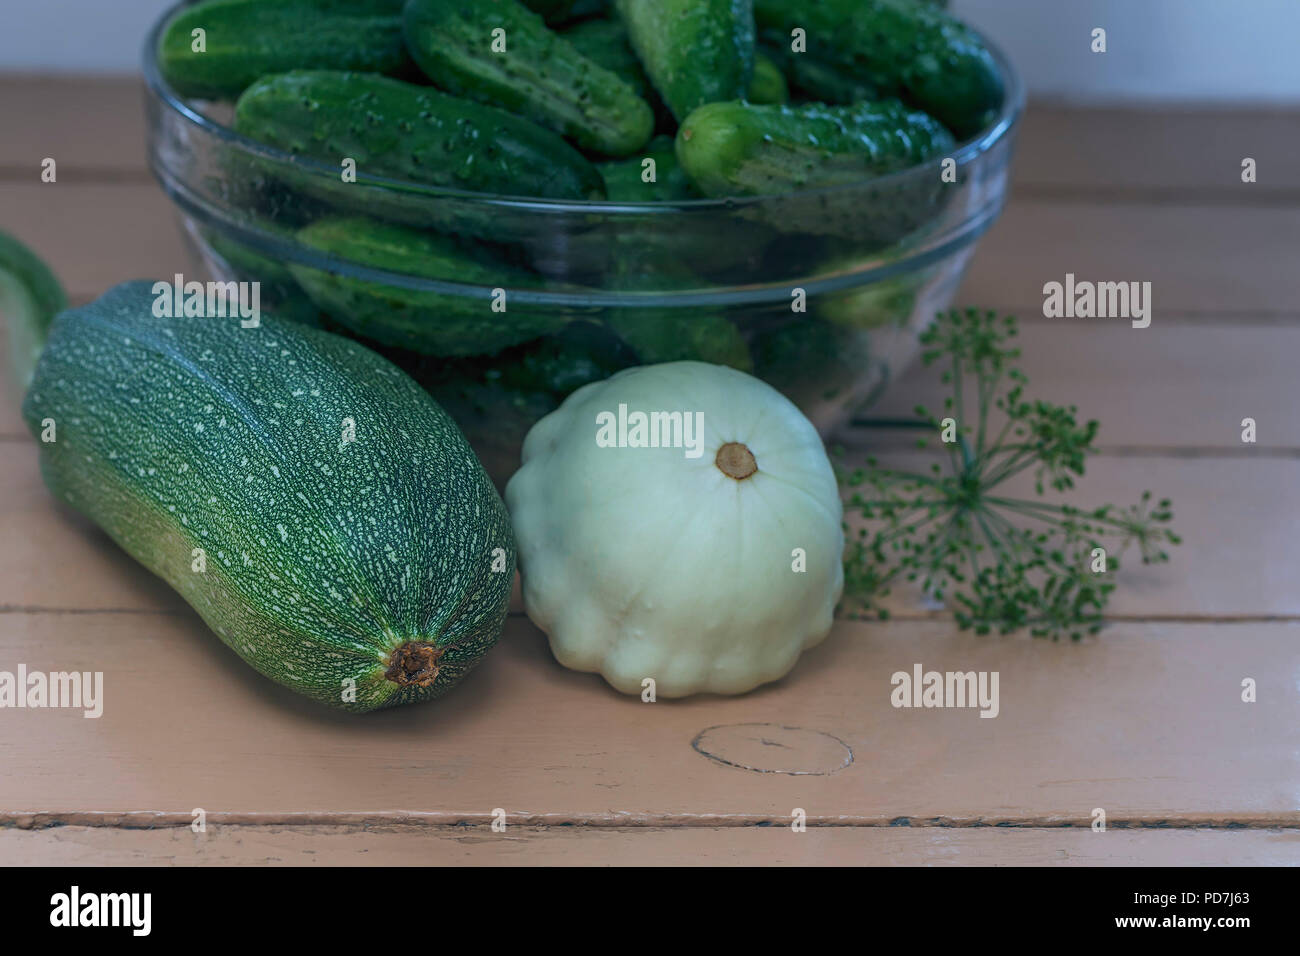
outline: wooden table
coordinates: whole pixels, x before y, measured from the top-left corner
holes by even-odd
[[[1101,420],[1103,450],[1079,488],[1079,500],[1130,502],[1146,486],[1172,497],[1183,543],[1169,566],[1124,572],[1102,635],[1077,644],[962,634],[945,615],[908,601],[889,623],[845,621],[782,682],[739,699],[700,698],[649,705],[612,693],[599,678],[560,669],[537,630],[517,611],[488,661],[442,703],[359,718],[325,711],[259,678],[222,646],[178,599],[80,519],[56,507],[38,479],[36,450],[10,402],[0,412],[0,669],[104,671],[106,708],[98,721],[70,711],[0,710],[0,863],[576,863],[1275,864],[1300,862],[1300,557],[1292,523],[1300,516],[1300,384],[1300,121],[1296,113],[1083,111],[1034,106],[1024,126],[1012,203],[974,259],[961,301],[1020,313],[1027,370],[1037,393]],[[138,90],[131,81],[0,80],[0,223],[45,254],[80,302],[122,279],[165,276],[189,269],[170,207],[145,170]],[[1144,331],[1120,321],[1042,319],[1042,285],[1070,271],[1081,278],[1152,281],[1156,318]],[[888,675],[916,662],[935,670],[998,670],[1002,713],[988,721],[970,711],[893,709]],[[879,410],[889,414],[935,398],[934,377],[913,370]],[[1242,157],[1257,159],[1259,182],[1240,183]],[[58,159],[58,183],[40,183],[40,161]],[[692,744],[707,727],[719,758],[706,757]],[[1241,443],[1242,418],[1258,421],[1258,444]],[[1258,702],[1240,700],[1245,677],[1258,682]],[[807,812],[807,833],[788,827],[795,807]],[[207,832],[191,832],[192,809],[206,811]],[[495,808],[507,811],[505,833],[489,827]],[[1106,832],[1091,829],[1094,807],[1106,810]]]

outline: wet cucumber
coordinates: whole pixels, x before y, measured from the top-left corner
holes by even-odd
[[[848,105],[880,98],[875,88],[817,60],[811,54],[796,52],[790,49],[789,37],[778,31],[764,30],[759,33],[761,54],[770,58],[789,79],[789,86],[806,98],[829,105]]]
[[[743,99],[748,91],[754,67],[755,31],[752,0],[615,0],[615,7],[626,26],[632,44],[653,84],[679,121],[704,103]]]
[[[354,333],[383,344],[430,355],[463,356],[487,354],[557,331],[571,320],[567,313],[511,303],[506,292],[505,311],[494,311],[490,299],[406,288],[336,274],[293,262],[289,270],[320,309]],[[348,263],[386,269],[427,279],[501,289],[540,287],[543,281],[532,273],[510,267],[478,249],[443,236],[364,219],[339,217],[320,220],[297,233],[302,244]]]
[[[806,30],[807,53],[848,78],[874,89],[882,96],[899,96],[943,122],[959,139],[969,137],[988,125],[1000,106],[1004,89],[992,56],[974,32],[935,5],[918,3],[914,0],[821,0],[815,4],[799,0],[754,0],[754,12],[759,27],[781,32],[787,38],[795,28]]]
[[[760,105],[781,104],[789,100],[789,91],[786,79],[776,62],[762,52],[756,52],[753,75],[749,85],[747,97],[749,102]]]
[[[613,18],[598,17],[576,23],[566,28],[561,34],[579,53],[617,75],[635,90],[638,96],[650,102],[657,94],[646,75],[628,37],[626,28],[621,21]]]
[[[514,0],[410,0],[405,9],[405,34],[412,56],[432,82],[452,93],[509,110],[566,136],[583,148],[615,157],[627,155],[643,147],[654,131],[653,109],[620,76],[580,53],[571,43],[547,27],[541,17]]]
[[[351,157],[359,173],[405,179],[428,185],[499,194],[567,199],[603,198],[603,181],[593,165],[555,133],[504,111],[385,77],[368,74],[321,70],[292,72],[264,78],[248,88],[236,103],[235,130],[253,140],[333,165]]]
[[[688,176],[706,197],[778,194],[800,189],[839,185],[911,167],[943,154],[953,145],[952,137],[936,120],[893,100],[843,107],[810,104],[802,106],[758,106],[740,102],[706,104],[684,120],[676,140],[677,155]]]
[[[641,155],[618,161],[599,164],[598,168],[604,179],[608,199],[617,202],[676,201],[698,198],[698,193],[682,170],[676,157],[674,139],[668,136],[659,136],[651,141]],[[646,165],[647,158],[654,161],[654,167]],[[649,179],[652,167],[654,179]]]
[[[238,319],[155,317],[153,284],[136,281],[119,286],[91,305],[63,312],[56,320],[23,407],[24,420],[39,443],[43,480],[57,498],[89,517],[130,555],[177,590],[228,647],[266,677],[325,704],[361,712],[439,697],[461,679],[496,642],[508,608],[516,555],[507,512],[455,422],[410,378],[383,358],[350,340],[262,315],[258,326],[246,329]]]
[[[208,0],[180,11],[169,23],[160,40],[158,58],[164,77],[183,96],[207,98],[234,98],[261,76],[297,69],[326,68],[384,73],[400,72],[409,65],[402,36],[401,0]],[[196,30],[202,30],[202,50],[197,50]]]

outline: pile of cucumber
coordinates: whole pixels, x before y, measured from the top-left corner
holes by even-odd
[[[181,10],[164,28],[157,52],[162,74],[181,96],[233,103],[233,127],[245,137],[336,170],[351,162],[360,181],[236,151],[225,158],[232,202],[253,211],[259,226],[337,261],[487,289],[699,289],[747,282],[797,258],[833,261],[847,250],[881,250],[934,221],[951,193],[937,175],[827,200],[809,190],[855,184],[934,161],[991,123],[1004,94],[996,63],[977,35],[930,0],[250,0],[204,0]],[[854,377],[854,365],[841,357],[829,382],[823,363],[848,354],[855,330],[904,322],[923,277],[912,275],[841,303],[837,314],[802,316],[795,343],[779,318],[693,310],[564,310],[512,302],[502,315],[487,300],[388,285],[298,263],[274,261],[212,228],[203,238],[234,277],[263,282],[263,302],[287,318],[349,333],[383,348],[427,385],[472,434],[469,418],[517,422],[518,433],[575,387],[631,365],[693,358],[754,372],[781,387],[804,379],[819,395]],[[774,197],[709,220],[707,231],[616,228],[598,216],[571,233],[520,235],[467,201],[412,202],[421,189],[556,200],[654,204],[726,197]],[[371,176],[408,183],[407,190],[368,187]]]
[[[924,0],[617,0],[583,3],[525,0],[207,0],[184,10],[167,25],[158,52],[163,75],[182,96],[237,100],[236,130],[263,143],[332,163],[351,156],[368,173],[436,186],[520,196],[638,201],[777,193],[865,178],[922,163],[987,125],[1001,103],[1002,85],[992,57],[972,31]],[[676,137],[676,158],[685,174],[671,191],[633,175],[655,135]],[[658,150],[666,180],[677,174],[671,153]]]

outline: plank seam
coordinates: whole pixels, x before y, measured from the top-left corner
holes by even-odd
[[[429,829],[490,827],[495,819],[491,813],[442,811],[412,812],[403,811],[341,812],[245,813],[206,813],[205,825],[256,828],[304,826],[328,826],[357,829],[379,826],[398,826]],[[791,820],[783,815],[637,812],[597,814],[515,811],[506,815],[509,826],[534,828],[573,827],[639,829],[666,828],[759,828],[788,826]],[[1048,815],[1037,817],[957,816],[901,816],[809,815],[806,822],[809,827],[941,829],[1091,829],[1091,819]],[[190,828],[194,818],[190,812],[148,811],[28,811],[0,813],[0,829],[35,830],[75,827],[139,830]],[[1300,814],[1193,814],[1181,817],[1158,815],[1107,818],[1107,829],[1148,830],[1300,830]]]

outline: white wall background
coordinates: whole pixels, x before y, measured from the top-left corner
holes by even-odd
[[[1251,101],[1300,103],[1300,0],[951,0],[955,13],[986,30],[1004,46],[1020,67],[1034,95],[1085,101]],[[0,0],[0,70],[93,72],[134,70],[147,26],[172,0]],[[1099,25],[1108,31],[1108,52],[1102,56],[1089,52],[1091,30]]]

